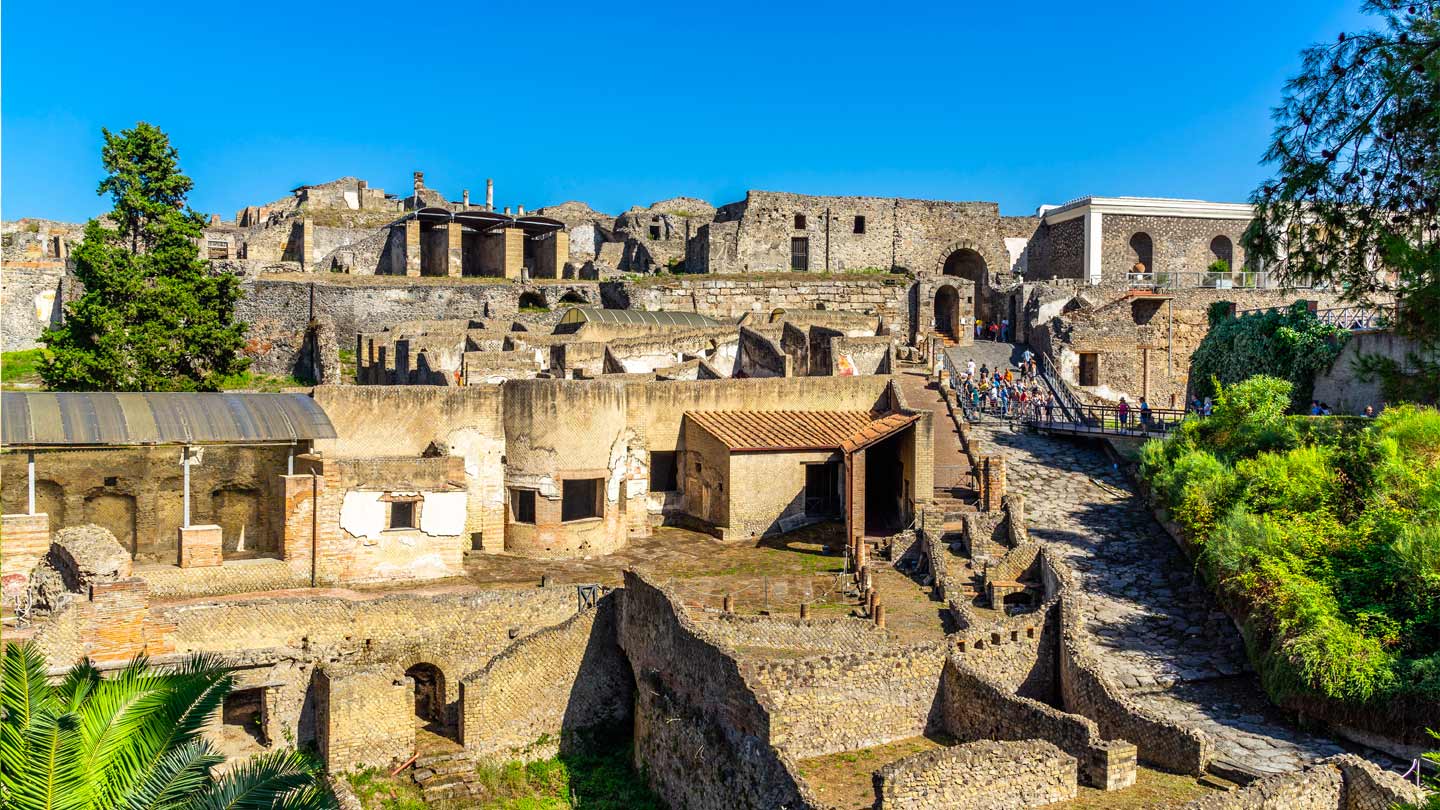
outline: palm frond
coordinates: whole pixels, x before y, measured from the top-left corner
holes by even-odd
[[[312,759],[293,749],[281,749],[252,757],[226,774],[208,790],[201,794],[191,806],[195,810],[338,810],[338,803]]]
[[[112,677],[101,682],[80,713],[81,729],[86,745],[86,770],[102,787],[103,805],[118,805],[125,790],[135,781],[123,770],[143,760],[144,756],[161,745],[150,719],[164,709],[160,701],[169,694],[166,676],[150,670],[141,657]],[[141,749],[126,753],[131,748]]]
[[[9,797],[15,810],[82,810],[90,806],[95,784],[85,777],[82,764],[82,740],[74,714],[57,712],[51,707],[45,706],[32,713],[25,733],[28,758]]]
[[[126,795],[134,785],[144,783],[156,769],[161,758],[172,749],[194,740],[233,689],[235,679],[226,672],[220,658],[213,656],[196,656],[183,664],[157,676],[163,687],[139,698],[133,709],[140,721],[129,730],[123,744],[116,747],[109,766],[107,789],[113,795]]]
[[[211,768],[225,759],[213,751],[207,742],[199,739],[174,748],[162,756],[155,769],[144,783],[138,785],[115,806],[127,810],[177,810],[184,807],[199,793],[211,784]]]
[[[77,712],[81,706],[101,680],[100,672],[87,657],[86,659],[70,668],[62,682],[54,687],[53,692],[55,698],[64,711]]]
[[[21,645],[9,645],[5,647],[0,672],[3,682],[0,686],[0,784],[9,792],[15,791],[15,784],[26,770],[29,758],[26,733],[35,714],[53,701],[52,691],[45,676],[45,661],[31,641]]]

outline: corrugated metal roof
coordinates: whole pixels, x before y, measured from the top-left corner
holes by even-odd
[[[895,413],[878,418],[865,411],[688,411],[685,415],[733,451],[817,449],[860,449],[915,421],[918,417]]]
[[[568,324],[589,322],[627,324],[668,325],[690,327],[716,326],[721,324],[715,319],[696,313],[688,312],[647,311],[627,309],[607,309],[592,307],[574,307],[569,309],[561,320],[560,324]]]
[[[327,415],[311,397],[301,394],[237,393],[80,393],[4,392],[0,404],[0,440],[7,447],[119,446],[165,444],[245,444],[288,443],[301,440],[336,438],[336,433]]]

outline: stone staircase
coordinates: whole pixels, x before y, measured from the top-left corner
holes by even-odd
[[[420,756],[415,762],[412,777],[421,790],[424,801],[429,807],[444,810],[458,810],[476,805],[479,792],[473,782],[476,771],[475,761],[461,750]]]

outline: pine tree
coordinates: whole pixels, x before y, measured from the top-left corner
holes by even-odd
[[[85,289],[82,297],[66,306],[64,323],[42,333],[50,354],[39,370],[44,383],[52,390],[162,391],[216,391],[224,377],[244,371],[250,361],[242,355],[245,325],[234,320],[234,306],[241,293],[236,276],[212,271],[199,254],[204,219],[185,204],[194,182],[180,171],[177,152],[161,129],[144,122],[117,134],[104,130],[103,165],[107,173],[96,193],[111,195],[115,208],[105,217],[88,221],[82,243],[72,252],[76,276]]]

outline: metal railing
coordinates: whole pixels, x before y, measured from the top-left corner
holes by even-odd
[[[1079,421],[1083,404],[1061,375],[1047,351],[1035,352],[1037,363],[1037,373],[1049,390],[1053,400],[1060,409],[1064,418],[1068,421]]]
[[[1394,305],[1382,305],[1380,306],[1353,306],[1320,310],[1316,311],[1317,318],[1326,324],[1354,331],[1383,329],[1394,325]]]
[[[1028,421],[1037,427],[1069,432],[1142,437],[1148,435],[1162,435],[1168,433],[1180,424],[1186,416],[1185,410],[1164,408],[1151,409],[1146,416],[1138,408],[1130,407],[1123,411],[1117,406],[1103,405],[1080,405],[1075,416],[1079,418],[1056,418],[1059,414],[1047,413],[1042,409],[1030,415]]]

